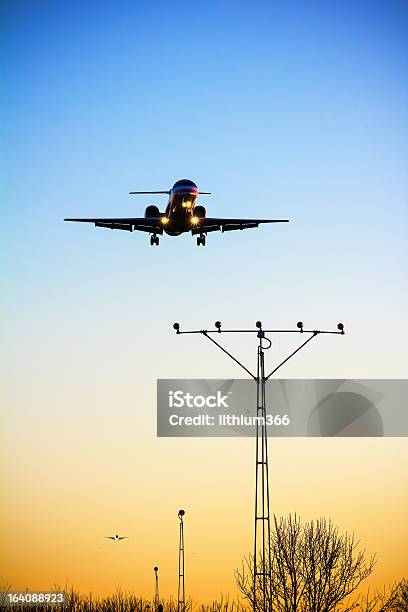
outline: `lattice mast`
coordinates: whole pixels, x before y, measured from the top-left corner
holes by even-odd
[[[246,372],[256,383],[257,396],[256,413],[257,418],[256,433],[256,457],[254,525],[253,592],[252,600],[253,606],[253,612],[272,612],[273,593],[272,588],[272,563],[270,529],[270,503],[266,396],[266,381],[314,338],[321,334],[327,334],[344,335],[344,327],[342,323],[337,324],[337,331],[305,330],[302,322],[297,322],[297,329],[270,329],[264,330],[260,321],[256,321],[256,329],[238,329],[224,330],[220,321],[215,321],[215,330],[196,330],[180,331],[180,323],[174,323],[173,327],[177,334],[201,334],[219,348]],[[237,334],[242,333],[256,333],[258,338],[257,357],[257,372],[254,374],[211,336],[223,333]],[[267,375],[265,375],[265,356],[264,352],[272,346],[271,340],[264,334],[300,333],[309,335],[306,340]],[[182,517],[180,512],[179,583],[179,599],[178,612],[184,608],[180,608],[180,582],[182,577],[182,599],[184,603],[184,546]],[[180,556],[182,550],[182,563]]]

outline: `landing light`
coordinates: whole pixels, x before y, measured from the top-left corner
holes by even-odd
[[[191,220],[191,222],[193,225],[197,225],[199,222],[199,218],[195,216],[193,216]]]
[[[161,223],[163,224],[167,224],[169,220],[167,217],[161,217]]]

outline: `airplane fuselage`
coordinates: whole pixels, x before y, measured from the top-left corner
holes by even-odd
[[[175,236],[192,230],[198,223],[198,218],[194,214],[196,201],[199,195],[198,188],[192,185],[183,185],[179,186],[175,185],[170,191],[168,205],[167,203],[165,214],[162,218],[163,229],[168,235]]]

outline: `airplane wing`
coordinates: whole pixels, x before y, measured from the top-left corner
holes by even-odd
[[[128,539],[128,536],[124,536],[117,538],[120,540],[124,539]]]
[[[262,223],[272,223],[289,222],[289,219],[245,219],[223,218],[212,218],[206,217],[199,220],[199,222],[192,231],[192,234],[198,234],[204,232],[220,231],[224,232],[226,231],[241,230],[249,228],[255,228]]]
[[[63,221],[68,221],[88,223],[94,223],[95,227],[103,227],[111,229],[118,229],[132,232],[135,230],[147,232],[154,232],[157,234],[163,234],[163,228],[159,217],[146,218],[142,217],[143,218],[67,218]]]
[[[111,536],[105,536],[106,539],[110,539],[114,540],[115,538]]]

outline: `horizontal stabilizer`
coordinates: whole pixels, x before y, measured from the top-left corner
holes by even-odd
[[[171,192],[168,190],[166,191],[137,191],[129,192],[129,194],[167,194],[167,195]]]
[[[139,191],[127,192],[131,195],[140,194],[146,195],[151,194],[165,194],[169,195],[170,193],[170,191],[168,190],[166,191]],[[199,194],[202,195],[211,195],[211,192],[205,192],[199,191]]]

